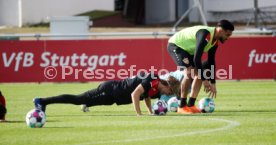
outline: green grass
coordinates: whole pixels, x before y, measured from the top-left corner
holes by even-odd
[[[33,108],[32,98],[36,96],[46,97],[66,93],[77,94],[96,87],[99,83],[76,83],[56,84],[46,83],[38,84],[34,83],[20,84],[0,84],[1,90],[6,97],[8,110],[7,119],[11,122],[7,123],[0,123],[0,145],[33,145],[37,144],[58,145],[88,145],[92,144],[139,145],[143,144],[150,145],[182,145],[186,144],[190,145],[194,144],[199,145],[205,144],[216,145],[276,145],[276,81],[243,81],[239,82],[229,81],[218,81],[218,95],[215,101],[216,105],[216,112],[209,114],[187,115],[180,115],[171,112],[164,116],[148,116],[136,117],[132,105],[116,106],[98,106],[90,108],[91,112],[85,113],[81,112],[79,106],[69,105],[49,105],[47,108],[47,121],[44,127],[39,129],[28,128],[25,123],[25,116],[27,112]],[[145,106],[141,101],[141,108],[146,115],[146,110]],[[206,96],[201,91],[199,98]]]

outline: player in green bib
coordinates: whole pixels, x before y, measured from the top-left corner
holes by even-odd
[[[227,20],[221,20],[216,27],[202,26],[195,26],[186,28],[174,34],[169,40],[168,47],[168,51],[176,64],[183,69],[184,74],[184,78],[181,83],[181,97],[180,102],[177,113],[183,114],[200,113],[200,110],[195,106],[195,102],[201,88],[202,84],[204,85],[204,91],[209,94],[211,98],[216,97],[217,92],[216,85],[215,76],[215,72],[207,73],[211,70],[215,70],[215,54],[218,47],[218,42],[224,43],[232,34],[234,27],[232,23]],[[202,64],[202,56],[204,52],[208,53],[208,60]],[[190,96],[188,103],[187,102],[187,96],[189,92],[189,88],[192,83],[192,86]],[[207,71],[205,70],[210,69]]]

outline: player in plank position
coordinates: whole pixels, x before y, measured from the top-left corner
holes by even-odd
[[[158,75],[150,74],[141,74],[137,76],[118,81],[107,81],[102,83],[95,89],[90,90],[79,95],[75,95],[65,94],[57,96],[44,98],[35,98],[34,100],[35,108],[41,110],[45,112],[47,105],[58,103],[79,105],[84,104],[89,107],[91,106],[104,105],[111,105],[115,103],[118,105],[130,104],[133,103],[134,108],[137,116],[143,115],[140,108],[140,100],[144,100],[149,114],[152,114],[151,105],[151,100],[149,99],[160,98],[160,93],[169,95],[174,94],[179,94],[176,92],[180,86],[180,82],[173,77],[169,77],[165,80],[160,79]]]

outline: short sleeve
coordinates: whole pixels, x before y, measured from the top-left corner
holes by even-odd
[[[150,91],[152,87],[158,85],[159,81],[159,79],[158,75],[149,74],[141,83],[141,84],[144,89],[144,95],[147,96],[148,96],[148,92]]]

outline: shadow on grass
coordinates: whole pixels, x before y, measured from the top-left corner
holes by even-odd
[[[0,123],[25,123],[25,121],[14,121],[16,120],[12,121],[8,120],[7,121],[1,122]]]
[[[58,127],[57,126],[49,127],[46,126],[42,128],[47,128],[52,129],[52,128],[56,129],[60,129],[71,128],[76,128],[74,127],[69,126],[71,127],[68,126]]]
[[[190,114],[178,114],[174,112],[169,112],[165,115],[163,115],[167,117],[172,116],[176,116],[181,117],[181,116],[185,117],[194,116],[204,117],[209,116],[217,116],[215,117],[222,116],[220,117],[227,116],[244,116],[246,112],[247,113],[276,113],[276,111],[272,110],[219,110],[221,111],[216,111],[213,113],[208,113]],[[57,117],[55,118],[64,117],[89,117],[87,116],[94,117],[92,116],[97,117],[136,117],[136,115],[132,112],[122,112],[125,113],[127,114],[121,114],[123,113],[119,111],[97,111],[95,112],[88,112],[80,114],[73,114],[53,115],[47,115],[47,117]],[[153,115],[149,115],[145,114],[143,116],[145,117],[150,116],[154,116],[161,117],[163,116]],[[46,121],[49,122],[60,122],[57,120],[52,120],[50,121]]]
[[[130,116],[136,116],[134,112],[130,111],[92,111],[90,112],[83,112],[80,114],[67,114],[55,115],[47,114],[47,117],[72,117],[76,116],[74,117],[90,116],[121,116],[123,117],[128,116],[132,117]]]
[[[221,110],[216,112],[224,112],[235,113],[239,112],[250,113],[276,113],[276,110]]]
[[[137,115],[123,114],[82,114],[84,115],[78,114],[80,115],[49,115],[46,117],[80,117],[84,116],[82,117],[93,116],[113,116],[124,117],[129,116],[130,117],[135,116]]]

